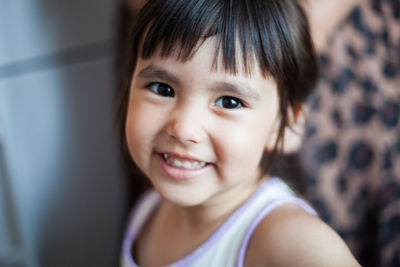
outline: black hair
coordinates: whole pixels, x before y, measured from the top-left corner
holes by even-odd
[[[237,73],[240,66],[245,73],[251,74],[256,65],[264,77],[272,77],[276,81],[279,95],[279,105],[280,123],[278,137],[273,150],[268,155],[267,163],[262,165],[269,167],[282,142],[285,129],[289,124],[289,117],[297,111],[313,87],[318,74],[317,63],[306,16],[300,4],[295,0],[149,0],[139,13],[132,26],[129,49],[126,53],[129,61],[124,72],[125,80],[123,87],[119,111],[121,144],[124,156],[129,158],[130,164],[136,170],[131,175],[140,175],[129,156],[125,138],[125,121],[128,104],[130,81],[139,57],[145,59],[160,51],[162,57],[174,56],[181,61],[187,61],[194,55],[200,45],[209,37],[217,37],[217,44],[215,58],[221,56],[224,70],[231,73]],[[141,191],[142,184],[137,184],[135,189]],[[137,181],[142,183],[147,181]]]

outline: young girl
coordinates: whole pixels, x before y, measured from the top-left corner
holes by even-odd
[[[128,72],[132,75],[130,87],[126,92],[121,108],[124,114],[125,141],[131,158],[153,187],[141,196],[132,212],[122,251],[122,266],[298,266],[359,266],[339,237],[316,217],[314,210],[304,201],[296,196],[283,181],[266,173],[272,158],[286,137],[285,130],[294,125],[303,101],[313,85],[317,71],[307,23],[302,10],[295,0],[151,0],[143,8],[133,26],[131,60]]]

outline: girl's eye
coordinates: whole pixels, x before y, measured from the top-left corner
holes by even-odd
[[[237,98],[228,96],[223,96],[216,100],[216,106],[218,106],[227,109],[235,109],[244,107],[242,101]]]
[[[147,86],[147,88],[156,94],[165,97],[174,97],[175,93],[173,89],[169,86],[167,84],[159,83],[151,83],[151,84]]]

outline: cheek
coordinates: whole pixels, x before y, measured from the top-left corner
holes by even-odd
[[[141,165],[140,162],[143,161],[143,156],[151,151],[151,141],[154,135],[153,131],[154,127],[146,109],[139,104],[133,104],[129,108],[127,116],[126,127],[125,131],[126,135],[127,143],[130,153],[134,161],[139,165]]]
[[[219,140],[217,147],[218,158],[225,164],[229,165],[233,173],[238,173],[251,172],[256,169],[263,153],[266,140],[267,131],[258,127],[260,123],[251,123],[249,124],[243,124],[237,127],[230,129],[227,135],[225,130],[225,134],[220,134],[218,138]],[[229,128],[221,127],[223,129],[228,129]]]

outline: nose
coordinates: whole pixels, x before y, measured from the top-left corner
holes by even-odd
[[[190,143],[194,144],[201,143],[205,136],[205,132],[203,123],[203,119],[201,116],[201,111],[194,106],[189,104],[183,105],[176,108],[170,113],[168,121],[166,127],[166,133],[171,137],[182,143]]]

